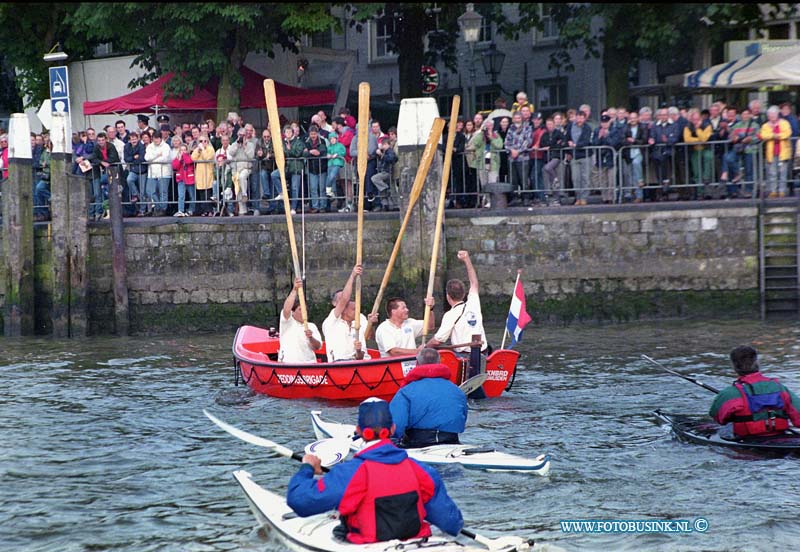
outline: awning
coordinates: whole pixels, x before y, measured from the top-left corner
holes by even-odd
[[[149,113],[155,111],[197,111],[216,110],[217,104],[218,78],[213,78],[205,87],[196,89],[192,96],[185,99],[176,98],[164,99],[164,85],[174,77],[174,73],[167,73],[151,83],[139,89],[116,98],[99,101],[83,102],[84,115],[91,115],[121,113]],[[278,107],[320,106],[334,104],[336,100],[336,93],[333,89],[313,90],[295,87],[275,82]],[[263,81],[266,77],[248,68],[243,66],[240,71],[244,81],[240,94],[240,108],[265,108],[265,101],[263,89]]]
[[[767,53],[748,56],[722,64],[683,74],[683,86],[687,88],[755,88],[769,86],[790,85],[800,85],[800,48],[795,47],[777,50]]]

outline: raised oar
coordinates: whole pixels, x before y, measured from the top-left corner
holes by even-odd
[[[456,94],[453,98],[444,158],[442,177],[435,229],[432,244],[431,260],[426,298],[432,296],[433,292],[438,254],[441,236],[441,230],[444,214],[444,207],[452,160],[456,126],[460,107],[460,96]],[[422,334],[422,344],[425,346],[431,312],[431,307],[425,303]]]
[[[394,265],[406,227],[410,218],[412,210],[421,193],[433,158],[445,124],[444,119],[436,118],[433,123],[427,142],[420,161],[413,186],[409,195],[409,203],[399,232],[372,309],[371,314],[377,313]],[[364,336],[369,336],[371,328],[371,323],[369,320]]]
[[[204,414],[219,427],[232,435],[249,443],[269,449],[281,456],[302,462],[305,452],[295,452],[284,446],[264,438],[248,433],[220,420],[204,409]],[[528,550],[533,542],[514,536],[510,536],[493,539],[483,536],[463,528],[460,533],[482,544],[491,550],[516,551]],[[350,449],[350,439],[330,439],[326,441],[338,441],[343,448],[340,452],[341,460],[346,457]],[[323,465],[321,467],[324,472],[328,472],[329,468]],[[334,451],[333,456],[337,456]]]
[[[264,83],[265,100],[267,109],[276,165],[279,172],[282,188],[282,195],[292,256],[295,279],[302,279],[298,257],[298,253],[296,244],[285,173],[285,160],[283,146],[283,135],[280,125],[274,80],[265,78]],[[308,318],[303,285],[298,290],[298,297],[300,305],[304,328],[308,330]]]
[[[357,165],[359,184],[357,224],[356,265],[362,265],[362,260],[364,194],[366,179],[369,136],[369,119],[370,85],[366,82],[361,82],[359,87],[358,132]],[[360,334],[362,286],[361,274],[357,274],[355,282],[355,311],[354,328],[357,341]],[[361,359],[364,355],[363,349],[356,352],[356,358]]]
[[[646,355],[642,354],[641,356],[645,359],[666,371],[667,372],[682,378],[706,389],[718,395],[719,390],[698,380],[669,369],[659,362]],[[796,435],[800,435],[800,430],[793,428],[788,428],[787,431]]]

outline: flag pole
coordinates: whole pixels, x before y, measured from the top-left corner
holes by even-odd
[[[519,280],[522,269],[518,269],[517,274],[517,275],[514,286],[512,292],[512,301],[516,290],[517,284]],[[501,350],[504,349],[504,346],[506,338],[508,334],[508,331],[507,326],[504,326],[504,333],[501,345]]]

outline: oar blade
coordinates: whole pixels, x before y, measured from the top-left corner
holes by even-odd
[[[217,418],[204,409],[203,412],[212,422],[225,431],[234,436],[248,443],[271,450],[275,454],[286,457],[292,457],[293,451],[290,449],[267,439],[251,434],[243,430],[237,428]]]
[[[329,467],[345,460],[351,449],[352,439],[336,438],[326,438],[308,444],[305,448],[306,454],[312,454],[320,458],[322,466]]]
[[[484,384],[488,376],[485,372],[468,379],[462,383],[459,387],[465,395],[468,395],[474,391],[478,389]]]

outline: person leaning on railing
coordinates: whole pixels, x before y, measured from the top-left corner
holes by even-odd
[[[49,207],[51,194],[50,187],[51,161],[52,143],[49,139],[44,145],[39,160],[39,164],[37,172],[39,176],[38,180],[35,185],[34,194],[34,221],[45,221],[50,219]]]
[[[787,120],[779,118],[780,111],[778,107],[774,105],[767,109],[767,120],[762,126],[759,133],[759,137],[765,144],[765,160],[767,171],[767,180],[766,185],[769,198],[780,198],[785,197],[787,190],[788,171],[792,153],[792,147],[790,142],[791,126]]]
[[[130,200],[134,207],[138,204],[137,216],[143,216],[146,202],[140,202],[140,193],[143,197],[146,189],[147,173],[147,168],[144,162],[146,147],[140,139],[138,131],[130,131],[127,133],[128,141],[123,148],[123,157],[128,166],[127,184],[130,196]]]
[[[694,144],[691,159],[692,174],[694,183],[698,185],[698,197],[711,198],[706,187],[711,183],[713,164],[713,151],[702,144],[708,141],[712,132],[712,128],[708,119],[701,119],[701,112],[693,107],[688,114],[689,123],[683,130],[683,142]]]
[[[92,202],[89,206],[89,220],[101,220],[105,214],[104,201],[108,192],[109,181],[115,171],[119,170],[120,160],[116,148],[108,143],[106,133],[98,133],[97,141],[92,151],[87,158],[92,167],[91,172]]]
[[[754,172],[754,164],[755,156],[758,152],[759,142],[758,136],[759,124],[754,120],[750,108],[744,108],[741,114],[741,120],[735,123],[730,129],[731,147],[723,158],[722,173],[719,179],[724,182],[729,182],[728,187],[730,192],[732,186],[734,191],[737,185],[742,179],[741,165],[744,164],[744,176],[745,184],[740,196],[746,198],[752,197]]]
[[[215,198],[212,197],[212,190],[214,178],[214,162],[215,152],[213,147],[211,146],[208,134],[200,134],[194,147],[191,152],[191,158],[195,163],[195,184],[197,199],[197,206],[195,214],[202,216],[212,216],[214,213],[214,208],[211,203]]]

